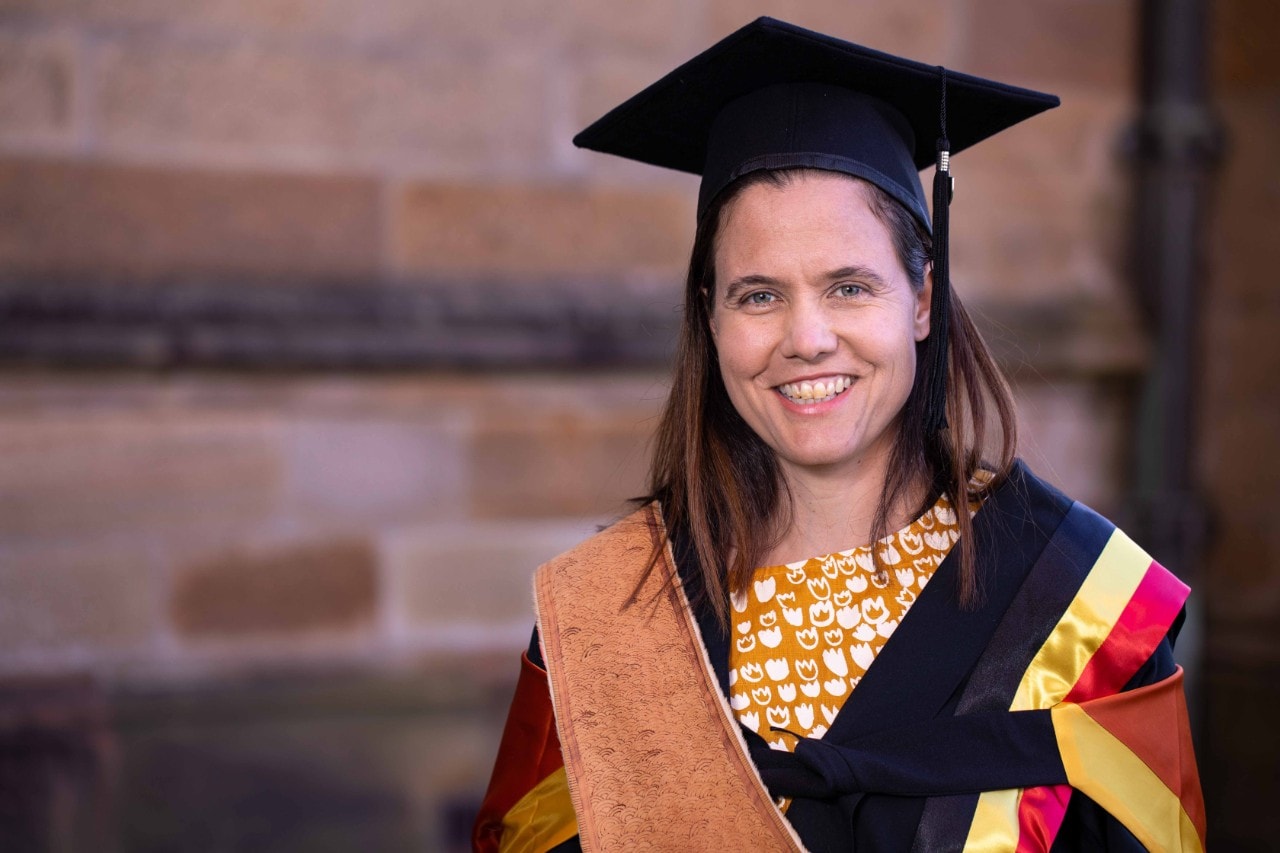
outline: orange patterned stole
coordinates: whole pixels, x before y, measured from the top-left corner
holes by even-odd
[[[658,542],[667,541],[658,507],[652,503],[537,570],[534,583],[535,603],[559,735],[582,846],[585,851],[627,849],[797,851],[804,848],[760,780],[730,709],[721,693],[667,546],[640,590],[635,604],[626,606]]]

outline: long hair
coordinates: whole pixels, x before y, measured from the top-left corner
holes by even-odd
[[[723,626],[729,623],[729,596],[748,588],[757,563],[786,530],[792,508],[774,453],[739,416],[724,388],[710,326],[715,289],[714,250],[724,208],[746,188],[760,182],[785,187],[802,169],[751,172],[719,194],[698,224],[687,277],[682,324],[675,356],[672,388],[656,432],[647,499],[662,501],[669,525],[686,528],[702,573],[696,596],[711,607]],[[1009,386],[952,288],[946,428],[930,436],[925,431],[926,393],[920,380],[923,342],[917,344],[917,375],[901,417],[872,526],[872,543],[889,535],[890,514],[927,483],[918,516],[943,494],[951,500],[960,527],[958,593],[962,606],[973,607],[981,600],[969,508],[1002,482],[1012,465],[1016,446],[1016,424]],[[873,185],[862,181],[872,210],[890,232],[898,258],[916,292],[923,288],[931,251],[930,235],[901,204]],[[1000,433],[991,459],[984,457],[992,413]],[[872,548],[873,558],[881,570],[878,549]]]

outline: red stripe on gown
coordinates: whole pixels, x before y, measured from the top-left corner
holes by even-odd
[[[1119,692],[1154,651],[1176,618],[1190,589],[1157,562],[1152,561],[1139,584],[1102,644],[1092,657],[1064,700],[1077,703]],[[1032,787],[1023,792],[1018,807],[1019,837],[1016,853],[1039,853],[1050,848],[1060,829],[1072,794],[1070,785]]]

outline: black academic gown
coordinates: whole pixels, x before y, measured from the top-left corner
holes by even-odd
[[[773,752],[756,733],[742,729],[766,784],[774,795],[793,797],[786,815],[807,848],[815,853],[856,850],[862,853],[961,850],[981,791],[1062,782],[1062,764],[1053,748],[1047,710],[1039,719],[1019,718],[1012,728],[1002,724],[1019,680],[1088,571],[1073,556],[1090,550],[1111,527],[1016,462],[1010,476],[973,517],[982,602],[976,609],[961,609],[956,594],[957,552],[946,557],[821,739],[809,752],[848,748],[854,765],[871,767],[856,791],[838,790],[855,784],[817,778],[813,769],[822,760],[798,761],[796,754]],[[1145,850],[1142,844],[1114,818],[1079,792],[1075,792],[1051,850]],[[728,696],[729,638],[706,607],[695,615],[723,695]],[[1126,685],[1125,690],[1159,681],[1175,673],[1172,644],[1182,616]],[[691,600],[697,600],[701,576],[687,531],[669,527],[678,570]],[[963,713],[965,725],[989,710],[993,725],[981,729],[948,729],[949,719]],[[882,776],[877,776],[875,756],[883,745],[892,756]],[[885,789],[917,792],[935,783],[943,790],[934,796],[876,792]],[[536,632],[529,658],[542,667]],[[556,850],[579,849],[576,838]],[[914,737],[930,732],[923,744]]]

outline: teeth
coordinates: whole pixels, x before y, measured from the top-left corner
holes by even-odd
[[[847,376],[839,376],[828,380],[804,381],[797,383],[789,383],[779,386],[779,391],[794,402],[824,402],[831,399],[851,386],[853,382],[852,378]]]

